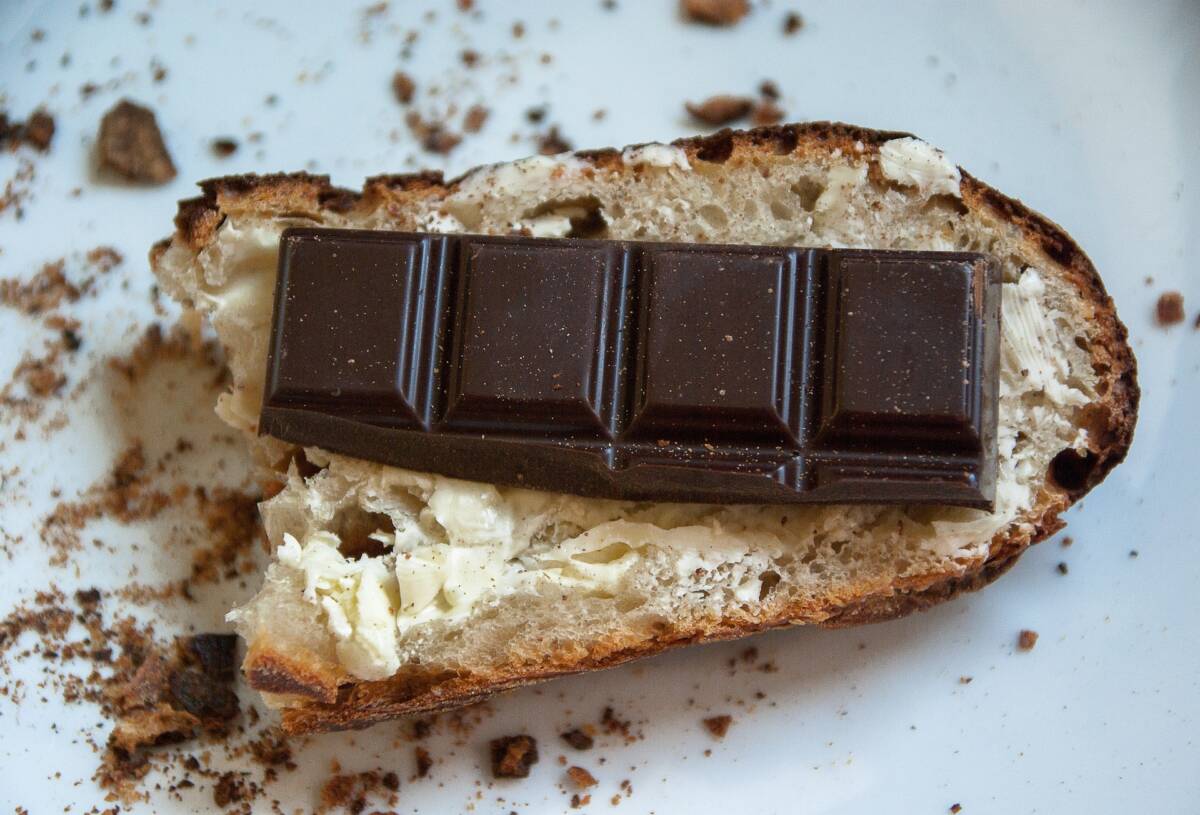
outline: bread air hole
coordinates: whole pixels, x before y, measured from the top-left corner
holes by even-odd
[[[1097,455],[1089,450],[1085,455],[1081,455],[1071,448],[1066,448],[1055,456],[1050,465],[1050,477],[1055,484],[1069,492],[1073,492],[1086,488],[1098,461]]]
[[[773,570],[766,570],[759,577],[761,583],[758,601],[762,602],[773,592],[782,579],[779,573]]]
[[[810,212],[814,209],[816,202],[824,190],[824,185],[818,178],[805,176],[791,185],[790,189],[797,197],[800,207],[804,210]]]
[[[699,207],[697,212],[706,223],[715,230],[720,231],[728,227],[729,221],[728,217],[722,208],[713,204],[709,204]]]
[[[570,222],[570,229],[565,236],[569,238],[605,238],[608,231],[608,222],[601,202],[594,196],[555,200],[543,203],[523,214],[522,221],[546,215],[556,215],[568,218]]]
[[[339,551],[344,557],[355,559],[364,555],[370,557],[381,557],[389,551],[387,545],[370,537],[372,533],[381,532],[394,535],[395,528],[391,519],[387,514],[369,512],[355,505],[342,510],[335,518],[332,529],[340,538]]]

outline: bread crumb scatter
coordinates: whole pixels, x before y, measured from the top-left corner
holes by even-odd
[[[490,742],[492,771],[495,778],[528,778],[531,766],[539,761],[536,740],[527,734],[494,739]]]
[[[719,126],[726,125],[745,118],[755,106],[754,100],[748,97],[729,95],[717,95],[708,98],[699,103],[685,102],[685,109],[698,122],[712,126]]]
[[[1038,640],[1039,636],[1037,632],[1026,629],[1021,631],[1018,636],[1018,649],[1026,652],[1032,650],[1035,646]]]
[[[320,803],[318,812],[342,811],[352,813],[362,813],[371,799],[384,798],[389,806],[394,806],[398,798],[396,792],[399,788],[399,780],[395,773],[372,770],[353,773],[343,773],[339,764],[334,761],[331,775],[322,786],[319,798]]]
[[[729,728],[733,723],[732,715],[724,714],[703,719],[702,723],[711,735],[717,739],[723,739],[727,733]]]
[[[130,181],[154,185],[166,183],[176,177],[176,168],[167,150],[153,110],[125,99],[108,111],[101,120],[97,143],[98,160],[101,166]]]
[[[1170,291],[1161,294],[1156,303],[1156,320],[1160,326],[1169,326],[1179,323],[1185,319],[1183,295],[1177,291]]]
[[[750,11],[748,0],[682,0],[682,11],[687,18],[693,21],[715,26],[731,26],[741,21]]]

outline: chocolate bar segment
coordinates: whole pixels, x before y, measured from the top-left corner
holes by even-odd
[[[995,488],[1000,278],[994,259],[970,253],[925,253],[292,229],[282,237],[267,387],[258,431],[280,439],[402,467],[481,481],[610,498],[727,503],[932,503],[991,508]]]

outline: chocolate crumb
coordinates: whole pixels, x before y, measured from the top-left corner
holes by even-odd
[[[955,815],[962,811],[962,806],[958,803],[953,803],[949,809],[949,812]]]
[[[718,95],[709,98],[698,104],[689,102],[684,104],[687,111],[696,121],[712,126],[722,126],[744,118],[750,113],[754,106],[754,102],[751,98],[728,95]]]
[[[737,23],[748,14],[750,9],[747,0],[682,0],[682,10],[686,17],[694,21],[716,26],[731,26]]]
[[[785,35],[788,36],[794,35],[804,28],[805,22],[801,14],[794,12],[790,12],[785,15],[782,28]]]
[[[490,742],[492,769],[495,778],[528,778],[531,766],[538,761],[536,740],[527,734],[495,739]]]
[[[576,750],[586,750],[591,749],[594,745],[594,737],[581,729],[577,728],[561,734],[561,738]]]
[[[1029,651],[1033,649],[1037,642],[1039,637],[1038,633],[1032,630],[1025,629],[1020,631],[1018,638],[1018,649],[1022,651]]]
[[[242,801],[247,795],[246,783],[239,773],[229,771],[222,774],[213,792],[214,802],[220,807],[227,807],[234,803]]]
[[[102,117],[97,143],[100,165],[129,180],[142,183],[159,184],[169,181],[176,176],[176,169],[165,145],[153,111],[128,100],[122,100]]]
[[[1180,292],[1172,291],[1161,294],[1156,303],[1156,318],[1159,325],[1164,327],[1176,324],[1184,320],[1185,316],[1183,296]]]
[[[228,137],[221,137],[213,140],[211,144],[212,151],[218,158],[226,158],[234,154],[238,149],[239,145],[237,141]]]
[[[416,89],[415,83],[407,73],[397,71],[392,78],[392,87],[393,93],[396,99],[400,104],[405,105],[409,104],[413,100]]]
[[[384,774],[381,779],[381,783],[383,787],[391,791],[397,791],[400,786],[400,781],[398,775],[394,772],[389,771]]]
[[[734,720],[730,715],[725,714],[706,718],[702,722],[705,727],[714,738],[723,739]]]
[[[1139,554],[1138,550],[1134,549],[1135,550],[1130,550],[1129,555],[1130,558],[1138,558]]]
[[[567,774],[573,783],[579,788],[584,789],[594,786],[598,783],[597,779],[585,768],[577,766],[572,766],[567,769]]]

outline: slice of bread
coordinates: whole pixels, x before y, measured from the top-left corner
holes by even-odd
[[[616,664],[677,646],[796,624],[843,626],[893,618],[984,585],[1009,568],[1025,548],[1063,526],[1058,514],[1095,485],[1124,457],[1132,436],[1138,397],[1133,358],[1125,332],[1091,262],[1058,226],[958,169],[931,146],[905,135],[818,122],[720,134],[675,142],[537,158],[480,168],[450,182],[434,174],[375,177],[358,192],[331,187],[326,178],[306,175],[245,176],[204,181],[202,197],[181,203],[174,236],[153,248],[152,264],[165,291],[208,316],[227,351],[233,385],[216,406],[223,419],[245,431],[272,495],[260,508],[276,555],[257,597],[230,615],[249,644],[243,671],[294,732],[356,727],[399,715],[461,705],[517,685]],[[999,258],[1004,274],[997,504],[994,513],[943,507],[674,505],[602,501],[471,483],[373,464],[256,436],[279,232],[289,225],[747,243],[989,252]]]

